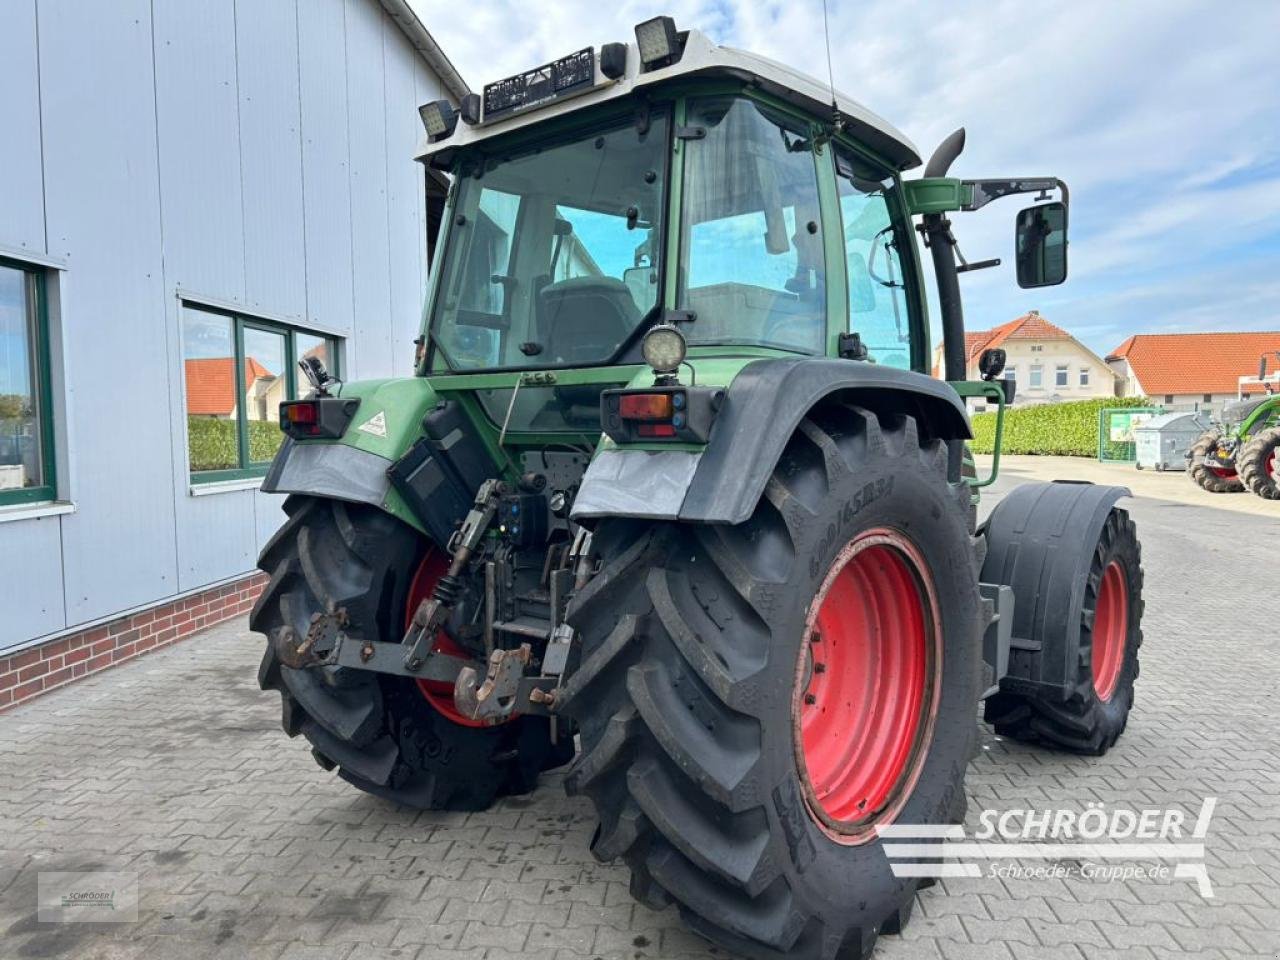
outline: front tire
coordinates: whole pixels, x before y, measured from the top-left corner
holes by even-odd
[[[654,908],[674,902],[692,929],[739,955],[757,958],[867,956],[880,932],[898,932],[908,919],[919,880],[895,877],[874,828],[884,823],[947,823],[964,817],[964,773],[974,750],[982,626],[977,586],[982,541],[973,538],[968,486],[946,480],[946,445],[906,416],[835,406],[812,412],[789,442],[751,519],[735,527],[605,521],[594,534],[603,568],[572,604],[568,617],[583,639],[583,662],[564,687],[560,706],[580,723],[583,751],[565,786],[592,797],[600,820],[591,848],[600,860],[622,856],[631,870],[633,895]],[[891,746],[913,751],[887,788],[856,779],[839,783],[812,766],[832,728],[809,713],[857,699],[849,683],[826,685],[802,652],[810,645],[827,651],[848,636],[821,637],[823,597],[840,590],[859,603],[865,597],[838,583],[846,564],[879,549],[892,550],[855,574],[900,596],[900,606],[861,635],[867,642],[890,643],[895,613],[908,620],[912,602],[935,627],[909,635],[906,649],[923,650],[918,705],[895,715],[903,727],[866,722]],[[919,591],[893,587],[908,577],[922,585]],[[860,810],[859,797],[880,807]]]
[[[1074,667],[1067,695],[1026,693],[1002,690],[985,701],[984,718],[999,735],[1088,755],[1103,755],[1124,731],[1134,702],[1134,685],[1139,673],[1138,654],[1142,641],[1141,619],[1144,607],[1141,550],[1134,522],[1124,509],[1112,508],[1107,516],[1090,560],[1079,629],[1066,634],[1067,650],[1036,634],[1027,638],[1041,645],[1026,655],[1032,660],[1069,661]],[[1034,665],[1029,672],[1038,676],[1040,667]]]
[[[1242,484],[1258,496],[1272,500],[1280,500],[1280,426],[1259,433],[1246,442],[1237,459]]]
[[[363,791],[408,806],[429,809],[483,810],[500,795],[532,791],[539,771],[568,761],[572,755],[572,740],[553,745],[546,718],[518,717],[498,727],[466,726],[444,717],[413,679],[336,667],[289,668],[279,661],[277,646],[304,637],[313,614],[344,608],[349,620],[344,632],[356,642],[367,639],[398,643],[405,630],[411,586],[431,547],[416,531],[375,507],[295,494],[284,502],[288,520],[265,547],[258,565],[272,577],[251,613],[250,628],[268,636],[259,674],[260,687],[280,691],[283,729],[290,736],[305,736],[318,763]]]

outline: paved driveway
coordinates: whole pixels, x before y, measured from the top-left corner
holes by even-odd
[[[657,914],[630,901],[625,870],[595,863],[586,847],[594,824],[587,803],[565,798],[554,776],[532,797],[509,800],[482,814],[414,813],[357,793],[313,764],[301,741],[287,741],[279,731],[277,698],[258,692],[254,677],[262,641],[239,624],[227,625],[0,716],[0,957],[297,958],[626,958],[725,957],[682,929],[673,910]],[[1144,539],[1147,580],[1146,642],[1134,716],[1117,748],[1100,760],[1055,755],[1000,740],[985,726],[982,748],[969,777],[971,831],[982,808],[1178,807],[1194,815],[1205,797],[1219,798],[1203,853],[1216,897],[1205,900],[1191,880],[949,879],[922,893],[906,935],[881,938],[877,958],[1069,958],[1239,958],[1280,956],[1280,610],[1276,586],[1280,520],[1193,504],[1141,498],[1131,505]],[[118,869],[140,875],[139,921],[101,926],[36,922],[37,872]],[[997,492],[1035,469],[1015,464]]]

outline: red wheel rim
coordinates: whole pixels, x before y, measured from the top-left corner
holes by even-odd
[[[1236,470],[1212,465],[1209,465],[1209,469],[1212,474],[1221,479],[1234,479],[1238,475]]]
[[[1123,663],[1128,624],[1128,588],[1123,569],[1118,561],[1112,560],[1105,570],[1096,600],[1092,645],[1092,671],[1094,688],[1100,700],[1109,701],[1115,690]]]
[[[860,843],[874,836],[874,827],[894,821],[919,777],[937,713],[941,664],[938,607],[928,568],[916,547],[898,531],[880,528],[865,532],[846,545],[836,557],[810,608],[796,672],[793,721],[797,760],[809,813],[829,837],[844,844]]]
[[[1264,471],[1265,476],[1280,480],[1280,473],[1277,472],[1276,453],[1275,447],[1268,454],[1265,462]]]
[[[419,604],[430,596],[437,582],[448,570],[448,560],[446,556],[433,548],[424,556],[411,582],[406,606],[404,627],[406,631]],[[454,723],[469,727],[484,727],[490,724],[467,717],[457,710],[453,694],[453,684],[447,682],[415,678],[414,682],[423,696],[436,711]],[[432,649],[442,653],[463,657],[472,657],[471,653],[455,642],[443,629],[437,633]]]

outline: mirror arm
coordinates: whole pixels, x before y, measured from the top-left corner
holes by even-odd
[[[962,181],[962,185],[969,188],[971,193],[969,202],[962,205],[961,209],[965,211],[974,211],[997,199],[1017,194],[1034,193],[1042,194],[1036,199],[1047,199],[1047,192],[1057,188],[1061,193],[1063,205],[1069,204],[1069,194],[1066,184],[1058,178],[1023,178],[1021,179],[991,179]]]

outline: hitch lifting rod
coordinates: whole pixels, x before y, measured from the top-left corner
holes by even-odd
[[[434,637],[447,620],[461,587],[459,577],[473,556],[497,511],[502,485],[499,480],[489,480],[482,484],[472,508],[456,535],[452,560],[447,571],[436,584],[431,597],[421,603],[415,612],[409,629],[401,643],[408,648],[405,658],[405,667],[412,672],[420,669]]]

